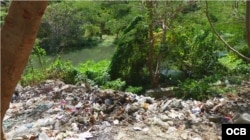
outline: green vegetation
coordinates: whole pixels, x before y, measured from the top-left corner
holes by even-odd
[[[108,88],[141,94],[150,88],[167,87],[175,87],[174,93],[176,97],[188,99],[191,98],[202,100],[218,94],[235,91],[227,84],[240,84],[242,80],[249,80],[250,74],[250,64],[226,47],[224,43],[215,35],[208,21],[206,14],[206,3],[202,1],[114,1],[101,1],[97,2],[87,1],[79,1],[75,2],[67,1],[54,1],[49,3],[48,7],[42,21],[35,46],[25,71],[20,82],[25,86],[38,83],[47,79],[60,79],[69,84],[75,84],[82,82],[92,85],[97,85],[102,88]],[[214,1],[208,3],[208,15],[213,25],[224,40],[234,48],[245,56],[250,57],[250,51],[247,46],[245,25],[246,5],[245,1]],[[1,21],[5,16],[8,3],[1,9]]]

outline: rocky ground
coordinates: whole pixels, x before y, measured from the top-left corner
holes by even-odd
[[[57,80],[49,80],[39,85],[31,87],[18,87],[17,92],[13,97],[13,101],[4,119],[4,129],[9,140],[63,140],[129,140],[166,140],[170,139],[177,140],[212,140],[221,139],[221,123],[250,123],[250,82],[244,82],[240,85],[238,94],[225,94],[224,96],[214,97],[202,102],[194,100],[185,100],[173,98],[157,99],[152,98],[119,91],[109,90],[102,90],[97,87],[90,87],[83,84],[78,86],[65,84]]]

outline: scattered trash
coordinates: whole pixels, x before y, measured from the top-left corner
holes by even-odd
[[[227,116],[223,116],[225,117],[222,117],[222,123],[228,123],[232,118]]]
[[[39,135],[38,139],[41,140],[50,140],[50,139],[45,133],[41,132]]]
[[[78,134],[79,138],[79,139],[83,140],[87,139],[86,140],[93,137],[93,135],[88,131],[86,131],[86,132]]]
[[[142,129],[143,128],[137,127],[132,128],[136,131],[141,131]]]
[[[114,125],[118,125],[119,124],[119,120],[114,120],[113,123]]]
[[[233,120],[233,123],[238,124],[250,124],[250,114],[246,113],[245,113],[241,115],[237,115]]]
[[[195,107],[197,108],[192,109],[192,113],[195,114],[199,114],[201,110],[199,107]]]
[[[32,87],[19,87],[18,90],[19,93],[18,98],[14,97],[4,119],[3,126],[8,138],[14,140],[32,139],[47,140],[88,140],[93,138],[106,140],[113,139],[179,139],[183,140],[192,139],[202,139],[206,136],[220,139],[221,135],[220,127],[221,123],[241,123],[250,124],[250,98],[249,94],[250,88],[245,88],[249,90],[244,90],[236,95],[227,95],[219,97],[212,97],[204,102],[193,100],[182,100],[167,96],[161,99],[155,99],[151,97],[113,90],[102,90],[97,87],[92,87],[68,85],[58,80],[48,80],[43,83]],[[219,81],[213,85],[220,85],[223,82]],[[250,84],[242,82],[246,87]]]

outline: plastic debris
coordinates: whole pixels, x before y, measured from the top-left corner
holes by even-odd
[[[38,136],[42,140],[54,139],[57,140],[85,140],[93,138],[106,140],[111,139],[158,139],[206,139],[210,138],[221,139],[220,135],[221,131],[218,126],[222,123],[250,123],[250,105],[249,107],[250,98],[249,94],[250,88],[238,93],[237,95],[229,94],[222,96],[212,97],[203,102],[194,100],[184,100],[167,97],[157,100],[151,97],[125,92],[110,90],[103,90],[97,87],[68,85],[58,80],[49,80],[37,86],[21,88],[18,99],[11,103],[3,122],[3,127],[8,139],[33,139]],[[250,84],[242,82],[244,87],[248,87]]]
[[[192,113],[197,114],[199,114],[201,110],[199,107],[194,108],[192,109]]]
[[[119,120],[114,120],[113,123],[114,125],[118,125],[119,124]]]
[[[86,132],[78,134],[80,140],[81,138],[81,140],[84,139],[82,140],[86,139],[86,140],[93,137],[93,135],[88,131],[86,131]]]
[[[42,131],[39,135],[38,139],[41,140],[50,140],[50,138],[43,132]]]
[[[134,127],[132,128],[136,131],[142,131],[142,128],[138,127]]]

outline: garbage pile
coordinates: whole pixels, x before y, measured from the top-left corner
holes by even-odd
[[[246,123],[250,124],[250,91],[249,82],[246,82],[241,85],[247,87],[238,94],[229,94],[219,97],[214,97],[203,102],[194,100],[185,100],[173,98],[168,98],[160,100],[145,96],[126,92],[111,90],[103,90],[97,87],[91,87],[85,84],[77,85],[69,85],[57,80],[49,80],[36,86],[23,88],[19,85],[16,90],[9,108],[4,119],[3,126],[8,140],[101,140],[125,140],[129,139],[134,140],[147,140],[152,139],[156,140],[175,139],[186,140],[191,139],[196,140],[217,139],[221,139],[221,123]]]

